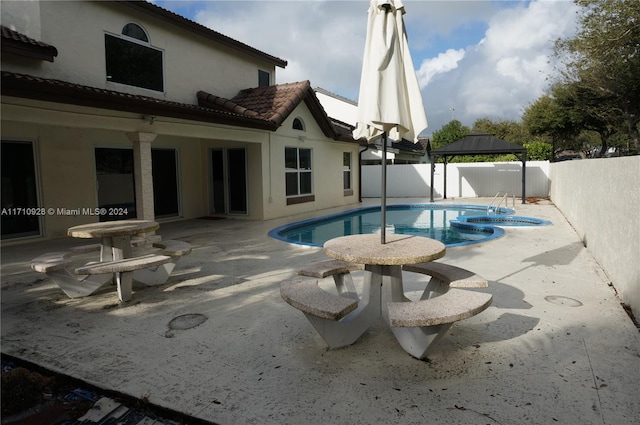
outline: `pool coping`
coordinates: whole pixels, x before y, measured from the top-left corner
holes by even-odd
[[[359,213],[380,210],[381,205],[356,208],[319,217],[307,219],[279,226],[269,231],[268,236],[272,238],[283,242],[301,246],[318,247],[322,247],[322,244],[314,244],[291,240],[283,237],[278,234],[285,230],[292,230],[306,226],[312,223],[318,223],[328,222],[338,217]],[[485,238],[478,240],[448,244],[445,244],[447,248],[452,248],[479,244],[500,238],[505,235],[505,231],[497,225],[489,224],[481,224],[471,223],[459,219],[464,216],[459,216],[454,220],[450,220],[451,227],[468,232],[479,232],[491,234]],[[409,203],[405,204],[395,204],[387,205],[387,211],[402,208],[429,210],[453,209],[460,208],[489,211],[490,206],[474,204],[434,204]],[[500,217],[511,216],[516,213],[513,209],[501,207],[497,210],[503,214],[492,214],[492,216]]]

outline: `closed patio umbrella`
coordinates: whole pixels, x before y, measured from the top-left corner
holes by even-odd
[[[371,145],[380,138],[383,146],[382,167],[381,223],[381,242],[385,244],[386,210],[386,161],[388,137],[397,140],[405,139],[417,142],[419,133],[427,127],[427,120],[417,78],[409,50],[403,17],[405,11],[401,0],[371,0],[368,14],[367,33],[364,53],[358,104],[357,126],[353,133],[355,139],[366,138]]]

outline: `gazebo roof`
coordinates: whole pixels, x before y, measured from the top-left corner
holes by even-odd
[[[520,145],[514,144],[498,138],[489,133],[476,133],[468,135],[464,138],[440,148],[432,150],[429,155],[433,156],[477,155],[501,154],[516,153],[526,153],[527,149]]]

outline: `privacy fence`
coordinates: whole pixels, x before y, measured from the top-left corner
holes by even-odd
[[[447,165],[447,198],[474,197],[493,197],[498,192],[507,192],[512,193],[517,197],[521,197],[522,166],[521,162],[501,162],[499,163],[451,163]],[[418,197],[429,198],[430,194],[430,164],[410,164],[406,165],[387,165],[387,197]],[[531,161],[526,163],[526,197],[549,197],[550,184],[549,173],[549,161]],[[381,165],[368,165],[362,167],[362,197],[381,197]],[[436,164],[434,179],[434,199],[441,199],[444,195],[444,164]]]
[[[550,192],[551,199],[571,224],[582,239],[583,243],[606,272],[623,302],[630,305],[636,318],[640,317],[640,156],[585,160],[583,161],[568,161],[551,164],[550,175],[552,182]]]

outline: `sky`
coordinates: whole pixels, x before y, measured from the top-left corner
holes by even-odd
[[[552,54],[554,40],[574,36],[576,29],[578,7],[571,0],[465,0],[404,0],[406,26],[410,49],[420,86],[429,126],[422,134],[430,135],[455,118],[470,128],[478,118],[519,121],[524,109],[547,91],[556,66]],[[211,0],[206,1],[186,0],[154,0],[156,4],[269,54],[288,61],[287,68],[276,68],[276,84],[308,80],[313,87],[319,87],[354,101],[358,100],[360,79],[366,33],[368,0],[291,0],[287,1]]]

